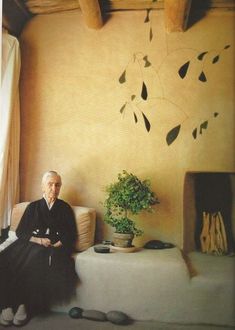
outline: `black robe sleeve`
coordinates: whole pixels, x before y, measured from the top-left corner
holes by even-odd
[[[16,230],[16,236],[21,239],[28,240],[31,238],[33,229],[33,224],[34,226],[33,219],[33,202],[26,207],[26,208],[24,213]]]

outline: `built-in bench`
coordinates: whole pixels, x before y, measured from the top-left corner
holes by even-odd
[[[180,250],[176,248],[161,250],[154,250],[140,249],[133,253],[112,252],[107,254],[96,253],[92,247],[76,256],[76,269],[80,279],[80,283],[77,289],[77,298],[69,305],[54,309],[68,312],[71,307],[76,306],[86,309],[94,309],[106,312],[113,310],[119,310],[126,313],[135,320],[156,320],[166,322],[191,323],[201,323],[219,325],[235,325],[235,301],[234,297],[235,279],[234,274],[235,258],[227,256],[220,257],[205,255],[196,251],[189,255],[189,260],[193,268],[193,274],[187,266]]]

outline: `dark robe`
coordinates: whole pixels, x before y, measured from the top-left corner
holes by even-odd
[[[0,309],[8,307],[17,308],[18,305],[25,304],[29,312],[33,313],[47,311],[54,304],[68,302],[74,293],[77,282],[77,276],[75,270],[74,259],[70,256],[74,252],[74,248],[77,237],[77,230],[73,211],[69,205],[62,200],[56,199],[50,211],[44,198],[31,203],[28,205],[16,230],[17,240],[0,253]],[[53,244],[59,240],[63,243],[61,247],[48,247],[35,243],[29,241],[31,236],[49,238]]]

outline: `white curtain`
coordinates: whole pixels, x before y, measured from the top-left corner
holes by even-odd
[[[0,229],[7,228],[10,224],[10,219],[13,205],[18,201],[19,173],[19,152],[20,130],[19,87],[20,63],[20,52],[18,40],[7,33],[3,32],[2,37],[2,59],[1,82],[1,88],[0,95],[1,99],[0,120]]]

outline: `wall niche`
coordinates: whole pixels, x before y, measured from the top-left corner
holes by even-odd
[[[234,243],[235,231],[235,173],[215,172],[187,172],[185,176],[184,185],[183,207],[184,213],[184,236],[183,248],[185,252],[196,251],[201,251],[201,246],[200,237],[203,226],[203,212],[214,214],[218,212],[221,213],[225,229],[228,249],[228,253],[234,253],[235,249]]]

